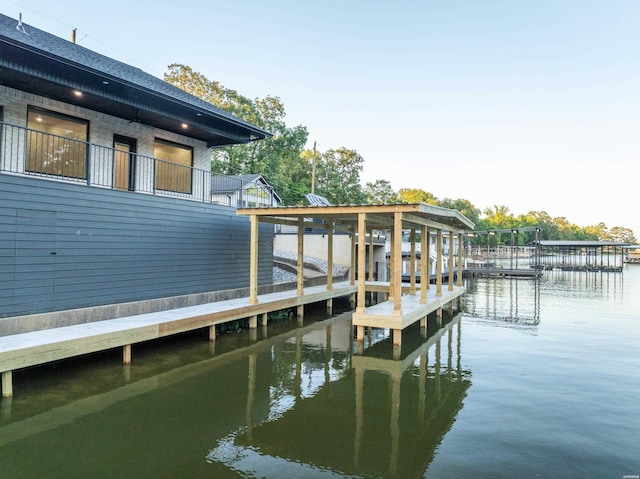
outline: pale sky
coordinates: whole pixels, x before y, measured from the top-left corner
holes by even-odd
[[[22,13],[24,22],[69,40],[77,27],[77,43],[161,77],[170,63],[180,63],[248,97],[279,96],[286,108],[288,126],[303,125],[309,129],[309,147],[316,141],[320,150],[343,147],[357,150],[365,160],[362,182],[388,179],[394,188],[420,188],[442,198],[465,198],[481,209],[505,204],[515,216],[533,210],[564,217],[580,226],[603,223],[631,228],[640,240],[640,215],[637,206],[640,185],[640,0],[444,0],[348,1],[257,0],[105,1],[67,0],[53,4],[50,0],[0,0],[0,13],[16,18]]]

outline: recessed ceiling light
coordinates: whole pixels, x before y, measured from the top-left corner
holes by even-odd
[[[102,81],[103,85],[108,85],[109,83],[109,81],[105,80]]]
[[[203,114],[198,112],[197,115],[199,117],[203,116],[201,115]]]
[[[82,92],[78,90],[74,90],[73,93],[76,97],[82,97],[83,95],[83,93]]]
[[[183,123],[182,122],[181,127],[184,129],[188,128],[188,124],[187,123]]]

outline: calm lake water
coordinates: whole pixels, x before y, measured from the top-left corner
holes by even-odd
[[[471,279],[462,312],[446,313],[442,329],[430,318],[426,332],[414,327],[403,332],[401,351],[393,350],[388,331],[374,329],[359,352],[352,336],[348,312],[325,320],[321,309],[308,312],[301,326],[296,319],[271,325],[268,329],[222,336],[210,345],[204,332],[133,347],[133,365],[122,367],[118,351],[13,373],[15,397],[0,402],[0,478],[481,478],[632,478],[640,476],[640,265],[627,265],[623,273],[546,272],[541,280]]]

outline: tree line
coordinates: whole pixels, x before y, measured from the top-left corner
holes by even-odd
[[[287,206],[307,205],[305,195],[312,192],[325,197],[334,205],[352,204],[411,203],[421,202],[458,210],[474,223],[477,231],[534,227],[540,228],[540,239],[561,240],[595,240],[637,243],[632,230],[619,226],[609,229],[604,223],[583,227],[571,223],[564,217],[552,217],[543,211],[534,211],[518,216],[513,215],[506,206],[498,205],[481,210],[466,199],[441,199],[422,189],[406,188],[395,191],[388,180],[380,179],[362,185],[360,177],[365,159],[355,150],[343,147],[320,151],[306,149],[309,133],[304,125],[290,127],[285,123],[285,107],[279,97],[269,96],[252,100],[208,78],[185,65],[171,64],[164,76],[165,81],[273,134],[271,138],[249,144],[213,149],[211,164],[212,172],[229,175],[260,174],[272,185]],[[531,233],[518,235],[518,242],[523,245],[532,240]],[[498,240],[507,243],[511,240],[503,235]]]

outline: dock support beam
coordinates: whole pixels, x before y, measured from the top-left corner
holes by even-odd
[[[410,232],[410,286],[409,295],[416,295],[416,251],[415,230],[413,227]]]
[[[304,218],[300,217],[298,220],[297,249],[297,296],[303,296],[304,294],[304,226]]]
[[[123,364],[127,365],[132,363],[131,362],[131,344],[130,344],[123,346]]]
[[[328,218],[327,221],[328,225],[327,240],[327,290],[333,289],[333,225],[333,218]]]
[[[438,228],[437,233],[437,252],[436,256],[437,260],[436,277],[436,296],[442,296],[442,263],[443,259],[442,244],[443,246],[442,230]]]
[[[358,227],[357,231],[358,235],[358,244],[357,251],[358,249],[357,265],[358,271],[357,270],[358,281],[357,302],[356,313],[364,313],[366,306],[365,278],[366,272],[365,270],[366,266],[366,223],[365,219],[366,217],[365,213],[358,213]]]
[[[216,327],[215,325],[211,325],[208,329],[209,329],[209,341],[215,341],[216,339]]]
[[[258,318],[257,315],[254,315],[249,318],[249,328],[252,329],[257,329]]]
[[[393,345],[398,346],[402,345],[401,344],[401,340],[402,330],[400,329],[393,329]]]
[[[266,327],[268,322],[268,313],[263,313],[262,316],[261,325],[264,327]]]
[[[457,286],[463,286],[462,273],[463,275],[463,243],[464,237],[463,233],[458,233],[458,253],[457,276]]]
[[[449,231],[449,246],[448,269],[448,291],[453,291],[454,287],[454,235],[453,231]]]
[[[427,290],[429,285],[430,279],[429,263],[428,234],[427,226],[422,225],[421,228],[421,246],[420,269],[420,304],[426,304],[427,300]]]
[[[258,225],[258,219],[257,215],[251,215],[250,218],[250,274],[250,285],[249,304],[258,304]]]
[[[358,325],[360,326],[356,326],[356,338],[358,342],[364,342],[365,328],[366,327]]]
[[[393,258],[391,292],[394,304],[392,316],[402,316],[402,220],[403,216],[402,212],[394,212],[394,223],[392,239],[393,248],[391,252],[391,258]]]
[[[2,397],[10,397],[13,395],[12,378],[12,371],[3,371],[2,374]]]

